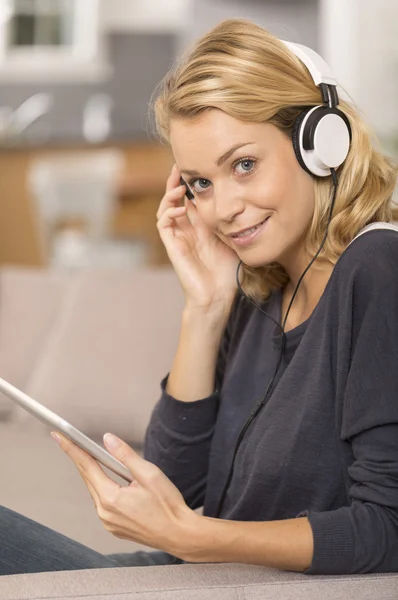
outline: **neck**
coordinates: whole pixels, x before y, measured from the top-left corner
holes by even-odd
[[[286,324],[286,331],[296,326],[308,318],[313,311],[322,295],[333,270],[334,265],[328,262],[321,262],[315,261],[302,280],[290,310]],[[301,271],[298,269],[283,290],[282,315],[282,322],[285,317],[287,310],[298,282],[308,263],[308,261]]]

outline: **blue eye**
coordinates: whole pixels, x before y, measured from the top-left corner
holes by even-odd
[[[198,193],[208,188],[211,183],[209,180],[202,178],[194,180],[190,182],[190,186],[193,187],[194,191]],[[197,188],[195,184],[200,183],[202,187]]]
[[[234,168],[238,166],[241,166],[243,170],[243,174],[247,174],[251,172],[253,168],[256,161],[254,159],[250,159],[246,158],[246,159],[239,160],[238,162],[234,164]]]

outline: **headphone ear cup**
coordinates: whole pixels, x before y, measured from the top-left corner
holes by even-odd
[[[311,109],[306,110],[299,114],[299,115],[296,119],[293,124],[292,131],[292,143],[295,154],[298,161],[300,165],[305,171],[311,175],[314,175],[307,166],[304,161],[302,157],[300,146],[300,134],[301,126],[304,120],[308,113],[313,107],[309,108]]]
[[[330,176],[332,168],[336,169],[344,162],[349,151],[351,140],[351,129],[347,116],[338,109],[324,106],[314,106],[302,112],[293,124],[292,131],[292,143],[296,157],[301,167],[310,174],[319,177]]]

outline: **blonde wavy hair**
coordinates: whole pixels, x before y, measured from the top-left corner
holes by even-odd
[[[291,138],[293,122],[305,107],[323,104],[320,89],[316,87],[310,74],[298,58],[289,51],[285,44],[258,25],[246,19],[229,19],[223,21],[196,42],[192,48],[185,52],[155,90],[156,98],[151,101],[155,124],[155,131],[162,142],[170,143],[170,122],[174,119],[191,119],[210,109],[218,109],[239,120],[254,123],[272,123]],[[352,140],[349,153],[344,163],[337,171],[339,182],[333,215],[325,244],[317,260],[335,264],[347,245],[364,226],[375,221],[392,221],[398,217],[398,209],[393,209],[392,196],[396,185],[398,169],[392,159],[383,155],[372,132],[353,104],[340,100],[339,108],[346,114],[352,128]],[[278,263],[252,268],[243,265],[242,287],[249,296],[256,300],[264,301],[272,290],[285,286],[288,281],[288,274]],[[314,177],[315,209],[305,240],[306,248],[310,256],[314,256],[324,236],[333,188],[332,178]]]

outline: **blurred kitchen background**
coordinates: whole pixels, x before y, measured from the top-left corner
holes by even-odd
[[[171,152],[157,142],[151,130],[149,103],[154,90],[177,56],[198,37],[224,18],[247,17],[264,26],[280,37],[308,45],[319,51],[330,64],[341,84],[363,111],[379,136],[387,153],[398,155],[398,1],[392,0],[176,0],[0,0],[0,265],[9,264],[75,271],[88,267],[134,267],[138,265],[166,265],[169,261],[156,230],[156,212],[172,162]]]

